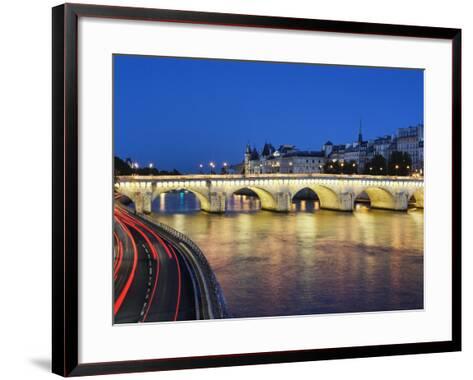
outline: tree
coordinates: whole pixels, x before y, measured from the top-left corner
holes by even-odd
[[[323,172],[329,174],[340,174],[341,172],[341,167],[339,161],[327,161],[324,165]]]
[[[410,175],[411,170],[412,166],[412,161],[410,155],[406,152],[395,151],[391,153],[388,164],[388,174],[398,176],[406,176]]]
[[[159,171],[155,166],[149,166],[141,168],[137,167],[132,167],[132,161],[129,157],[125,161],[120,158],[115,156],[114,159],[114,176],[123,176],[130,175],[134,174],[142,176],[151,175],[155,176],[162,175],[181,175],[181,173],[175,169],[171,171]]]
[[[364,174],[377,175],[387,175],[388,171],[387,170],[387,164],[386,159],[382,156],[378,154],[377,153],[370,161],[366,162],[364,170]]]
[[[126,175],[131,175],[133,172],[133,170],[129,164],[118,157],[116,155],[114,158],[114,174],[115,176]]]
[[[343,163],[343,167],[341,169],[341,173],[344,174],[356,174],[358,171],[358,166],[356,162],[357,161],[351,160]]]
[[[351,161],[328,161],[324,164],[323,171],[324,173],[333,174],[356,174],[358,171],[358,167],[357,163],[353,160],[349,160]]]

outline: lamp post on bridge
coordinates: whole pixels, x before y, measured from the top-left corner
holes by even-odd
[[[214,168],[215,170],[215,164],[214,162],[210,162],[209,164],[210,168],[210,174],[215,174]]]
[[[137,175],[136,171],[137,168],[138,170],[139,166],[138,162],[134,162],[132,165],[132,168],[136,170],[132,173],[134,174],[132,175]]]

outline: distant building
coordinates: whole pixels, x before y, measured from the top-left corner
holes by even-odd
[[[418,155],[419,163],[418,161],[419,167],[420,168],[415,168],[415,170],[419,170],[421,174],[422,174],[424,166],[424,140],[420,140],[422,141],[419,141]]]
[[[371,143],[363,140],[361,125],[360,125],[358,133],[358,140],[350,144],[342,145],[332,146],[332,150],[328,157],[331,161],[349,162],[353,161],[358,168],[357,171],[363,170],[364,167],[369,158],[373,156],[374,150]]]
[[[358,140],[350,144],[342,145],[334,145],[329,141],[322,147],[331,161],[339,161],[343,162],[354,161],[358,167],[358,172],[362,172],[365,169],[366,163],[373,159],[374,155],[382,155],[388,162],[392,152],[396,151],[407,152],[411,157],[413,169],[419,171],[423,170],[423,158],[424,154],[423,149],[423,124],[418,125],[405,128],[399,128],[396,135],[391,136],[387,135],[372,140],[364,141],[362,137],[361,126],[358,135]]]
[[[424,145],[423,138],[423,124],[404,128],[399,128],[396,135],[387,135],[370,140],[363,140],[361,124],[358,133],[357,140],[352,143],[335,145],[330,140],[325,143],[320,151],[310,150],[300,150],[293,145],[287,144],[281,145],[276,150],[272,144],[266,142],[260,152],[254,147],[246,146],[243,163],[231,166],[230,171],[251,174],[282,173],[322,173],[324,165],[327,161],[336,162],[354,162],[359,173],[363,172],[367,163],[377,155],[382,155],[388,162],[392,152],[396,151],[407,152],[411,157],[413,169],[422,172],[424,156],[423,149]]]
[[[406,128],[399,128],[397,134],[397,150],[402,152],[406,152],[410,155],[412,162],[413,169],[418,170],[423,168],[423,126],[424,125],[420,124],[416,126],[410,126]]]
[[[385,136],[374,139],[373,143],[374,153],[375,155],[379,155],[383,157],[387,160],[388,160],[390,155],[397,145],[396,140],[393,136],[389,135],[385,135]]]
[[[324,151],[302,151],[298,149],[293,145],[285,144],[276,149],[270,144],[266,143],[259,154],[254,147],[252,150],[248,144],[245,151],[245,158],[244,165],[246,174],[286,173],[318,173],[322,172],[326,157]]]
[[[338,161],[344,161],[346,146],[347,145],[332,145],[329,140],[330,146],[329,144],[328,149],[324,149],[327,159]],[[326,146],[328,145],[324,145],[324,147]]]

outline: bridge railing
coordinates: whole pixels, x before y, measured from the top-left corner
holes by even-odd
[[[119,182],[124,181],[172,181],[195,180],[234,180],[257,179],[311,179],[315,178],[326,179],[347,179],[351,180],[356,179],[383,180],[411,181],[414,182],[423,182],[423,177],[413,176],[386,176],[378,175],[356,174],[336,174],[314,173],[274,173],[270,174],[252,174],[248,175],[234,174],[195,174],[159,176],[145,175],[117,176],[116,178]]]

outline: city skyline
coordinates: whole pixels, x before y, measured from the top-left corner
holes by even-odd
[[[248,142],[242,150],[242,155],[240,160],[235,162],[229,161],[201,161],[196,167],[191,174],[204,173],[215,173],[222,169],[230,170],[230,174],[234,171],[230,168],[244,165],[245,161],[245,153],[247,148],[250,148],[250,152],[254,150],[261,155],[267,145],[273,146],[277,150],[286,147],[291,146],[294,148],[294,152],[299,152],[306,155],[312,153],[323,153],[325,148],[325,144],[328,143],[335,146],[346,146],[348,149],[358,145],[358,141],[354,138],[352,141],[343,143],[337,142],[333,143],[333,140],[328,140],[320,147],[310,147],[307,149],[301,149],[293,144],[282,143],[273,144],[272,141],[265,140],[264,143],[258,144],[252,144]],[[397,140],[399,130],[404,129],[423,127],[423,124],[419,124],[414,126],[410,126],[406,128],[400,128],[396,133],[381,135],[379,135],[373,138],[366,138],[362,134],[362,130],[360,125],[358,137],[363,136],[363,142],[368,144],[373,143],[377,140],[384,140],[387,138],[392,139],[393,142]],[[130,159],[129,163],[132,168],[156,168],[155,162],[140,162],[130,157],[119,157],[121,160]],[[345,161],[345,158],[337,158],[336,161]],[[385,155],[375,151],[374,154],[379,154],[388,159]],[[393,150],[406,151],[401,148]],[[171,170],[161,169],[170,172]],[[381,144],[386,143],[382,141]]]
[[[361,122],[364,139],[370,140],[383,135],[393,135],[400,128],[423,123],[423,71],[415,69],[396,69],[218,60],[132,56],[114,56],[114,110],[115,154],[123,159],[130,157],[144,166],[150,163],[163,170],[176,169],[184,173],[198,172],[200,163],[206,166],[212,161],[219,167],[225,162],[235,164],[242,161],[244,148],[248,143],[259,150],[266,141],[274,145],[291,144],[302,150],[318,150],[328,139],[335,144],[348,144],[356,140]]]

